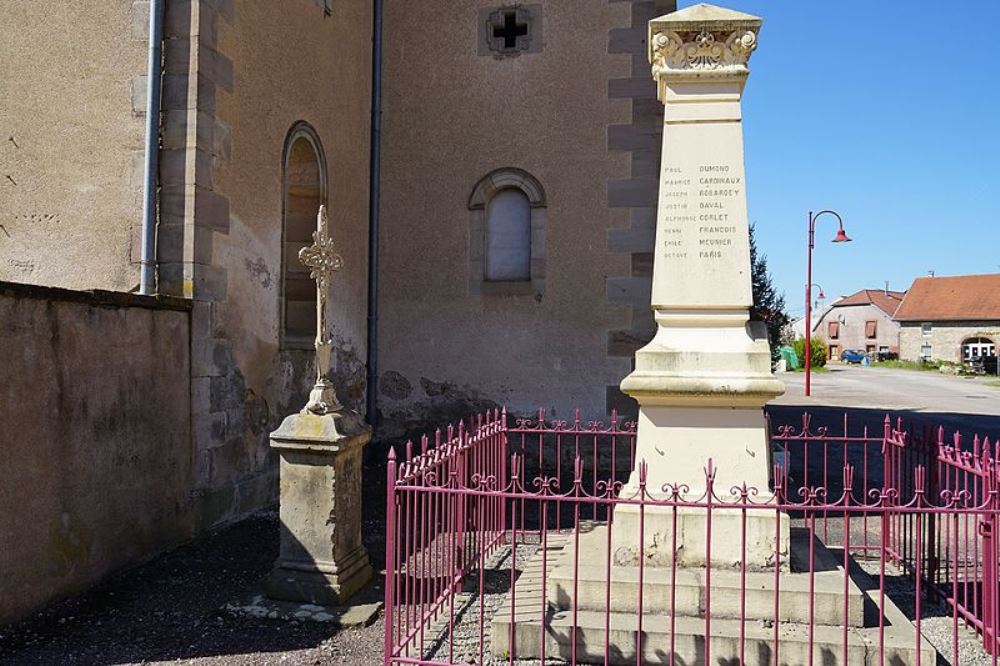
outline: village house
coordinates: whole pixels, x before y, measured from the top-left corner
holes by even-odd
[[[450,0],[435,5],[433,34],[414,27],[427,24],[428,3],[312,0],[110,0],[90,3],[16,2],[5,4],[0,88],[11,92],[0,107],[2,186],[0,201],[0,314],[9,358],[0,385],[0,417],[7,425],[0,465],[10,482],[0,490],[0,531],[11,546],[0,552],[0,623],[119,568],[275,502],[278,474],[267,436],[285,416],[301,408],[312,379],[316,292],[296,253],[310,241],[319,205],[329,208],[331,234],[346,264],[332,279],[328,327],[335,346],[334,380],[343,403],[366,414],[382,439],[486,405],[569,416],[577,405],[596,418],[629,403],[617,387],[655,327],[649,306],[663,112],[647,61],[646,22],[675,8],[673,0],[583,0],[525,3]],[[164,38],[150,40],[150,8],[155,22]]]
[[[922,277],[915,280],[895,315],[900,327],[900,357],[906,360],[931,360],[964,363],[996,356],[1000,338],[1000,274],[938,277]]]
[[[874,355],[881,353],[897,354],[899,350],[899,325],[892,318],[906,293],[887,289],[864,289],[834,302],[816,323],[813,336],[823,341],[827,348],[827,359],[837,361],[845,350],[857,350]]]

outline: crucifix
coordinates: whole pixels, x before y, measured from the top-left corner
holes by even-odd
[[[321,205],[317,216],[317,229],[313,234],[314,244],[299,251],[299,260],[311,271],[309,276],[317,282],[317,334],[315,342],[317,378],[304,411],[322,415],[341,410],[342,406],[338,401],[334,387],[328,378],[332,348],[332,339],[328,338],[326,332],[326,302],[333,272],[343,268],[343,259],[336,251],[328,229],[329,223],[326,205]]]

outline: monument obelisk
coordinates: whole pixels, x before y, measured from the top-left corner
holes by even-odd
[[[621,390],[639,401],[636,467],[621,496],[631,496],[639,489],[639,461],[647,464],[646,493],[662,498],[664,484],[686,484],[684,499],[694,501],[706,495],[706,463],[713,461],[715,494],[725,498],[732,487],[746,485],[768,494],[771,457],[762,406],[785,390],[773,375],[766,333],[751,326],[748,315],[752,300],[741,101],[762,20],[756,17],[702,3],[656,19],[649,23],[649,56],[660,99],[665,108],[651,303],[657,326],[653,340],[636,354],[635,370],[622,381]],[[678,558],[681,564],[704,564],[705,510],[683,511],[678,528]],[[751,520],[746,558],[751,565],[767,566],[774,558],[775,513]],[[670,520],[657,520],[656,507],[646,507],[644,545],[646,561],[668,563],[676,554],[656,551],[669,543]],[[619,562],[624,564],[637,544],[634,507],[619,507],[615,516]],[[733,540],[716,540],[711,557],[712,564],[733,566],[742,556]],[[720,530],[729,530],[724,511],[712,519]]]

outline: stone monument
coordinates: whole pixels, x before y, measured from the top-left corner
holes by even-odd
[[[265,584],[268,596],[274,599],[330,606],[341,605],[371,579],[373,571],[361,539],[362,452],[372,433],[357,413],[342,406],[328,377],[332,346],[326,330],[326,302],[332,274],[344,264],[329,235],[327,208],[321,206],[313,245],[300,251],[299,258],[309,268],[317,286],[316,382],[302,411],[286,418],[278,429],[271,434],[271,446],[280,456],[280,514],[281,528],[280,555]]]
[[[695,501],[706,495],[706,463],[711,459],[715,474],[714,492],[724,500],[732,487],[746,485],[767,494],[771,466],[763,405],[784,392],[783,384],[773,376],[767,334],[749,325],[749,311],[752,301],[741,104],[749,60],[756,47],[760,18],[703,3],[650,21],[649,54],[659,99],[665,108],[651,303],[657,326],[653,340],[636,354],[635,369],[621,384],[622,391],[639,401],[636,460],[647,464],[646,493],[661,497],[664,483],[687,485],[683,499]],[[679,515],[676,556],[681,564],[705,564],[705,510],[697,509]],[[746,557],[750,566],[768,567],[775,557],[775,514],[753,513],[748,528]],[[644,549],[648,562],[667,564],[675,554],[663,550],[672,543],[669,511],[646,510]],[[616,513],[616,559],[624,564],[638,548],[637,507],[621,507]],[[738,540],[720,539],[713,544],[711,559],[713,565],[732,566],[743,558]],[[739,513],[717,512],[712,519],[721,532],[739,535]],[[638,492],[639,472],[635,469],[621,496],[632,496]],[[780,548],[788,548],[787,515],[783,520]]]
[[[744,541],[740,496],[730,490],[755,488],[762,503],[770,496],[770,442],[762,406],[785,390],[773,375],[766,331],[749,324],[752,299],[741,111],[741,99],[762,21],[757,17],[701,3],[649,21],[649,58],[665,113],[651,304],[658,327],[653,340],[636,354],[635,369],[620,386],[640,404],[634,471],[618,495],[633,502],[645,491],[648,502],[617,504],[610,522],[560,541],[556,535],[531,561],[493,622],[493,653],[528,658],[543,654],[584,663],[666,664],[671,645],[678,664],[737,663],[740,653],[750,657],[745,663],[771,664],[775,648],[780,647],[782,663],[840,663],[845,639],[852,663],[863,663],[872,643],[883,640],[887,663],[914,663],[915,648],[903,614],[886,603],[884,624],[899,627],[881,637],[865,616],[866,594],[842,568],[843,559],[801,530],[791,530],[788,514],[774,510],[747,510]],[[917,645],[925,659],[934,660],[934,650],[925,642]],[[698,507],[655,502],[675,496]],[[711,635],[706,636],[706,612],[711,616]],[[712,503],[709,550],[708,501]],[[538,619],[537,607],[546,608],[544,619]]]

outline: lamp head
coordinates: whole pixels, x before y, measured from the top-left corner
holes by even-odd
[[[848,237],[842,226],[838,231],[835,237],[832,242],[836,243],[849,242],[853,239]]]

